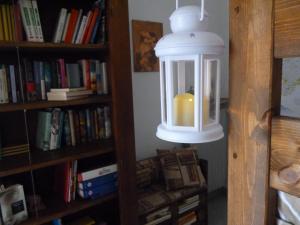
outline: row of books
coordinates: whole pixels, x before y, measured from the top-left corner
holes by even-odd
[[[171,214],[170,207],[166,207],[152,213],[148,215],[147,215],[146,219],[146,223],[143,225],[154,225],[159,224],[170,219],[171,218]]]
[[[89,198],[93,199],[115,192],[117,189],[117,164],[113,164],[103,167],[81,173],[78,174],[78,179],[77,177],[78,183],[77,190],[79,196],[84,199],[89,199]]]
[[[197,223],[197,215],[195,211],[192,211],[188,213],[178,219],[177,224],[180,225],[191,225],[195,223],[196,221]]]
[[[194,195],[196,196],[193,196],[184,200],[178,207],[178,213],[181,214],[185,212],[198,206],[199,206],[200,201],[199,199],[199,195]]]
[[[14,41],[16,37],[15,33],[15,29],[16,23],[14,14],[17,9],[18,6],[16,5],[2,4],[0,6],[0,41]]]
[[[103,139],[109,139],[112,135],[111,124],[110,109],[107,105],[103,107],[89,108],[78,110],[70,110],[64,111],[60,108],[50,109],[38,112],[38,119],[36,141],[36,147],[45,151],[57,149],[61,148],[63,146],[74,146]]]
[[[61,43],[59,42],[68,43],[78,44],[99,43],[103,43],[105,40],[105,0],[99,0],[94,3],[94,7],[85,14],[84,14],[82,9],[76,9],[72,8],[69,12],[66,8],[62,8],[59,15],[58,20],[53,38],[53,43]]]
[[[23,72],[23,76],[18,76],[16,72],[16,65],[10,65],[0,64],[0,104],[7,103],[16,103],[22,101],[22,95],[21,90],[23,89],[27,101],[47,100],[47,92],[50,92],[51,88],[57,89],[60,88],[78,88],[83,87],[88,90],[92,90],[92,93],[100,95],[104,94],[108,94],[108,87],[106,63],[98,60],[86,59],[82,59],[75,63],[73,62],[68,63],[63,59],[58,59],[54,61],[38,61],[34,60],[32,61],[25,57],[22,62],[24,64],[22,68]],[[25,86],[22,88],[22,84]]]

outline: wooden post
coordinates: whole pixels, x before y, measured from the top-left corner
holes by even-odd
[[[230,0],[230,81],[229,128],[228,177],[228,225],[266,225],[273,224],[268,222],[269,180],[270,134],[271,121],[272,95],[273,51],[273,0]]]

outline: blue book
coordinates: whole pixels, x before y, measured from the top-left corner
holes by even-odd
[[[44,63],[44,67],[45,83],[45,88],[46,93],[50,91],[51,87],[52,80],[51,75],[51,67],[49,63],[47,62]]]
[[[15,70],[14,65],[9,65],[9,70],[11,86],[12,97],[12,101],[13,103],[17,103],[18,99],[17,94],[17,86],[16,81]]]
[[[94,188],[95,189],[84,190],[78,189],[78,192],[79,196],[85,199],[90,198],[94,199],[95,198],[103,196],[107,194],[115,192],[117,189],[117,182],[110,182]]]
[[[41,80],[40,73],[41,75],[40,70],[40,62],[38,61],[33,61],[33,69],[35,84],[37,94],[37,98],[40,99],[42,98],[41,87],[41,83],[40,85]]]
[[[40,111],[38,114],[37,137],[36,135],[36,146],[41,149],[45,151],[49,150],[50,148],[51,127],[52,113],[49,111]]]
[[[92,179],[84,181],[78,183],[78,188],[81,189],[85,189],[87,190],[95,188],[104,184],[109,183],[116,181],[117,177],[117,172],[113,172],[115,173],[112,173],[102,176]]]
[[[99,32],[98,29],[99,28],[102,17],[101,18],[101,13],[100,13],[97,18],[96,23],[94,27],[93,33],[92,34],[90,43],[95,44],[97,39],[96,40],[97,36],[97,32]]]

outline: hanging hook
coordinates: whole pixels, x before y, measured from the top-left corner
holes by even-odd
[[[179,5],[179,4],[178,0],[176,0],[176,9],[178,9]]]
[[[203,21],[204,19],[204,0],[201,0],[201,14],[200,21]],[[179,5],[179,0],[176,0],[176,9],[178,9]]]

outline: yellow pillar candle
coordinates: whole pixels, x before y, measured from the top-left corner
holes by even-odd
[[[184,94],[179,94],[175,96],[173,103],[173,108],[174,116],[173,114],[174,120],[174,125],[179,126],[194,126],[194,97],[192,94],[188,93],[182,93]],[[207,124],[209,117],[209,103],[208,99],[210,99],[206,96],[204,96],[203,101],[203,125]]]

